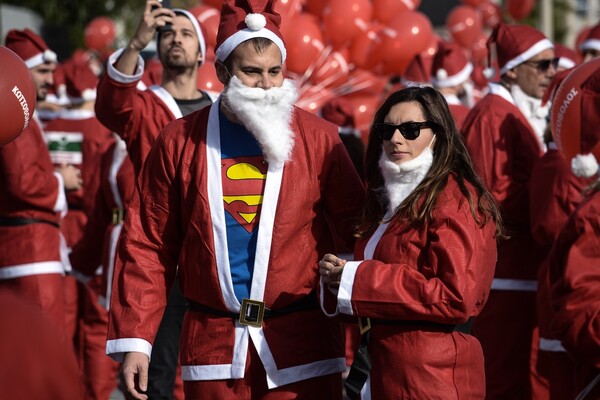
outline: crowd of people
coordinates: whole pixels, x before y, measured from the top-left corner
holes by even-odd
[[[595,153],[600,111],[600,23],[591,28],[577,50],[558,45],[532,26],[499,22],[489,36],[488,85],[475,89],[473,64],[457,44],[442,39],[430,61],[417,54],[404,73],[386,87],[366,138],[357,130],[353,107],[342,96],[331,100],[315,113],[298,107],[299,88],[285,70],[287,49],[274,1],[224,0],[214,50],[215,75],[224,88],[219,93],[202,89],[199,73],[209,53],[201,20],[185,9],[163,7],[159,0],[146,0],[140,23],[125,47],[103,58],[91,50],[79,50],[62,63],[39,35],[29,29],[9,31],[4,45],[21,57],[32,73],[38,102],[30,125],[0,151],[0,304],[4,343],[28,341],[36,346],[15,346],[22,358],[7,358],[0,364],[0,395],[10,393],[11,398],[108,399],[118,387],[130,399],[455,399],[600,399],[600,297],[598,293],[600,238],[598,161],[588,168],[567,161],[562,150],[571,139],[582,146],[582,153]],[[550,116],[559,86],[584,64],[589,77],[578,90],[586,94],[579,131],[564,129],[554,135]],[[53,364],[61,367],[54,380],[41,373],[17,393],[7,388],[30,369],[55,374]],[[154,39],[160,75],[141,54]]]

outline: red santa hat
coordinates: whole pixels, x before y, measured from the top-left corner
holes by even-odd
[[[559,58],[558,67],[564,69],[570,69],[576,66],[579,62],[579,55],[573,50],[563,45],[559,44],[555,44],[555,56]]]
[[[44,40],[38,35],[30,29],[25,29],[23,30],[12,30],[8,32],[5,42],[5,46],[14,52],[22,58],[27,66],[27,67],[31,69],[45,63],[57,63],[57,57],[56,53],[50,50]]]
[[[326,120],[335,124],[338,126],[338,131],[340,135],[352,135],[360,138],[360,133],[356,128],[354,113],[354,107],[352,103],[349,99],[342,97],[334,97],[332,100],[325,104],[321,110],[321,117]]]
[[[274,9],[274,4],[275,0],[225,0],[223,3],[220,16],[220,20],[215,49],[216,61],[225,61],[228,57],[239,44],[250,39],[260,37],[268,39],[278,46],[281,52],[283,64],[286,58],[286,50],[283,38],[280,29],[281,17]]]
[[[70,60],[62,64],[62,70],[64,74],[66,92],[72,104],[79,104],[86,101],[94,101],[96,98],[96,88],[98,81],[98,76],[92,69],[90,65],[89,53],[76,53]]]
[[[488,57],[491,57],[493,50],[494,45],[501,75],[530,59],[543,51],[554,47],[553,43],[540,31],[530,26],[515,24],[509,25],[501,22],[494,29],[487,42],[488,51]]]
[[[579,49],[583,52],[589,50],[593,50],[600,51],[600,23],[598,23],[590,29],[590,30],[584,41],[580,44]]]
[[[431,86],[431,71],[433,58],[429,57],[425,58],[420,54],[416,54],[406,69],[401,78],[401,82],[405,87],[416,86]]]
[[[559,86],[554,95],[551,116],[553,135],[559,149],[570,164],[574,174],[581,177],[593,177],[598,171],[598,162],[600,155],[600,115],[597,111],[600,107],[600,57],[584,63],[570,71]]]
[[[455,86],[463,83],[469,79],[473,69],[473,65],[469,61],[458,44],[440,41],[437,52],[434,56],[431,70],[432,76],[431,80],[434,86],[442,88]]]

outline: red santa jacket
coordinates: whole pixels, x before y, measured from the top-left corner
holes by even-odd
[[[28,128],[16,139],[0,148],[0,185],[3,189],[0,195],[0,217],[4,222],[0,222],[0,279],[7,279],[46,273],[63,273],[66,265],[66,247],[60,233],[59,225],[67,206],[62,177],[54,171],[39,123],[36,119],[32,119]],[[37,220],[40,222],[23,224],[19,226],[6,226],[17,218],[23,220]]]
[[[476,338],[467,334],[419,327],[419,320],[445,324],[460,324],[479,314],[487,299],[493,278],[496,258],[495,226],[491,223],[479,228],[474,219],[467,201],[452,175],[439,197],[431,222],[421,229],[411,229],[398,218],[381,225],[371,237],[358,243],[354,261],[347,262],[344,268],[337,297],[337,312],[380,320],[399,320],[406,324],[373,324],[369,346],[372,365],[368,390],[373,398],[449,398],[448,390],[452,388],[452,398],[483,398],[485,391],[482,348]]]
[[[68,246],[72,246],[81,239],[87,218],[94,208],[94,200],[100,184],[100,161],[103,154],[113,140],[112,133],[96,119],[93,110],[71,109],[62,111],[53,119],[47,122],[45,129],[45,135],[52,162],[56,166],[63,164],[73,165],[81,170],[83,185],[80,190],[67,192],[67,199],[69,210],[61,225],[61,229],[65,237]]]
[[[461,131],[465,120],[470,110],[470,109],[461,102],[456,95],[444,95],[448,104],[449,109],[451,112],[456,125],[459,131]]]
[[[221,162],[218,103],[171,123],[159,137],[149,156],[140,180],[140,196],[135,195],[123,230],[114,283],[126,291],[116,289],[112,292],[107,353],[142,351],[149,354],[178,265],[178,275],[184,296],[192,301],[217,310],[239,313],[240,304],[234,293],[229,266],[221,177]],[[363,187],[334,126],[296,107],[292,121],[295,142],[290,161],[284,164],[269,163],[258,231],[258,238],[250,297],[275,310],[283,308],[305,297],[315,289],[318,281],[317,262],[323,254],[334,249],[329,227],[333,227],[349,247],[353,242],[352,231],[363,196]],[[324,316],[318,309],[290,313],[264,321],[262,327],[249,327],[209,313],[193,312],[186,314],[181,339],[182,376],[184,380],[206,380],[243,378],[249,339],[259,348],[269,388],[345,370],[343,331],[341,324]]]
[[[490,84],[490,93],[474,106],[465,121],[463,131],[468,149],[475,165],[501,207],[505,226],[510,239],[500,241],[498,247],[498,260],[493,289],[500,289],[534,291],[536,287],[537,272],[544,255],[531,236],[529,210],[529,184],[531,172],[535,163],[542,155],[542,150],[528,121],[515,105],[508,90],[497,84]]]
[[[580,391],[600,373],[600,284],[600,234],[600,192],[595,192],[580,205],[572,215],[556,240],[550,259],[549,276],[552,290],[551,295],[552,306],[555,313],[552,322],[552,329],[560,339],[563,345],[578,363],[577,377]],[[595,390],[585,398],[600,398],[600,388],[597,384]]]

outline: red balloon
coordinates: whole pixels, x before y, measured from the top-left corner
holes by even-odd
[[[486,45],[488,37],[484,32],[480,32],[478,37],[471,47],[469,48],[470,52],[470,56],[471,60],[475,63],[483,63],[487,60],[488,50]]]
[[[381,104],[381,96],[362,92],[358,92],[344,96],[346,98],[352,103],[354,111],[354,118],[355,126],[361,133],[361,138],[365,144],[367,144],[369,131],[374,118],[375,113]]]
[[[487,0],[461,0],[462,3],[469,6],[477,8],[478,7],[484,2]]]
[[[428,58],[432,58],[437,52],[440,40],[441,40],[439,36],[435,33],[433,31],[431,35],[429,41],[425,47],[420,53],[421,57],[425,59]]]
[[[469,47],[477,40],[482,29],[481,17],[477,10],[469,6],[460,5],[453,8],[448,15],[446,21],[446,28],[456,42],[463,47]]]
[[[332,91],[319,85],[314,86],[310,85],[302,88],[299,98],[296,103],[297,106],[306,110],[313,113],[317,113],[325,104],[335,97]]]
[[[197,83],[197,87],[198,89],[216,93],[222,92],[224,85],[218,80],[216,72],[215,64],[209,61],[205,61],[202,66],[200,66],[198,70]]]
[[[314,84],[318,84],[327,87],[334,87],[342,84],[345,82],[349,72],[349,66],[346,58],[342,52],[332,51],[325,59],[314,71],[309,78],[309,81]]]
[[[390,73],[402,74],[414,56],[422,51],[429,45],[432,33],[432,27],[430,21],[423,13],[416,11],[407,11],[399,14],[389,23],[387,28],[383,32],[383,44],[382,42],[384,71]]]
[[[299,74],[303,74],[318,58],[324,48],[323,37],[317,19],[313,15],[307,14],[299,14],[289,20],[289,24],[282,27],[281,31],[286,43],[287,57],[286,61],[287,69],[292,72]]]
[[[36,102],[36,87],[29,69],[21,58],[11,50],[4,46],[0,46],[0,64],[5,72],[0,75],[0,122],[0,146],[4,145],[17,138],[28,125],[33,115]]]
[[[84,42],[86,47],[101,52],[109,48],[110,48],[116,37],[116,30],[115,25],[111,19],[107,17],[96,17],[86,26],[84,34]]]
[[[362,31],[367,29],[372,17],[372,6],[369,0],[330,0],[323,12],[322,20],[327,37],[334,48],[338,48],[347,45]]]
[[[600,101],[600,89],[598,84],[600,76],[600,58],[596,58],[580,65],[571,71],[559,86],[554,97],[551,110],[551,123],[554,140],[570,166],[572,158],[579,154],[587,154],[591,153],[595,156],[596,160],[600,160],[600,138],[597,129],[600,119],[597,112],[597,108]],[[595,86],[592,90],[585,87],[593,79]],[[589,94],[595,94],[595,98]]]
[[[508,14],[513,18],[518,21],[523,19],[530,15],[535,5],[535,0],[507,0],[507,6]]]
[[[382,32],[384,26],[376,22],[372,22],[369,26],[367,30],[359,33],[354,39],[349,49],[349,61],[357,67],[371,70],[381,62],[382,51],[378,51],[382,45]]]
[[[383,23],[387,23],[391,21],[398,13],[405,11],[412,11],[418,9],[418,8],[422,0],[373,0],[373,18]]]
[[[189,10],[196,18],[202,27],[204,31],[203,33],[207,47],[214,47],[216,44],[217,33],[220,20],[220,11],[212,6],[197,5]]]
[[[308,12],[313,15],[318,17],[322,17],[323,11],[327,3],[323,0],[305,0],[304,8],[306,12]]]
[[[388,77],[362,69],[356,68],[350,72],[347,81],[347,83],[351,92],[362,92],[374,95],[381,95],[384,91],[388,83]]]
[[[494,28],[502,19],[502,11],[501,7],[497,4],[493,3],[490,1],[484,1],[477,9],[480,11],[483,22],[486,27],[490,28]]]
[[[291,18],[295,16],[301,12],[303,0],[278,0],[275,4],[274,10],[279,13],[282,19],[286,19]]]

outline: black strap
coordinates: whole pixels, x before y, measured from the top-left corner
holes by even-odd
[[[14,217],[4,217],[0,216],[0,226],[7,226],[11,227],[22,226],[37,223],[43,223],[51,225],[57,228],[60,228],[60,226],[57,222],[41,219],[36,218]]]
[[[283,308],[275,310],[271,309],[265,307],[264,314],[264,318],[276,317],[298,311],[317,309],[319,306],[315,290],[307,295]],[[239,313],[232,312],[214,309],[210,307],[194,302],[188,299],[188,310],[196,312],[201,312],[215,316],[237,319],[239,318]]]
[[[347,378],[344,384],[346,391],[346,395],[352,400],[356,400],[360,399],[360,393],[368,377],[371,367],[371,362],[368,350],[371,332],[370,329],[361,336],[361,341],[359,347],[356,352]],[[429,321],[384,320],[378,319],[370,320],[371,325],[393,325],[408,326],[412,327],[416,330],[425,328],[445,331],[449,333],[454,331],[469,334],[474,320],[472,316],[463,324],[456,325],[436,323]]]

